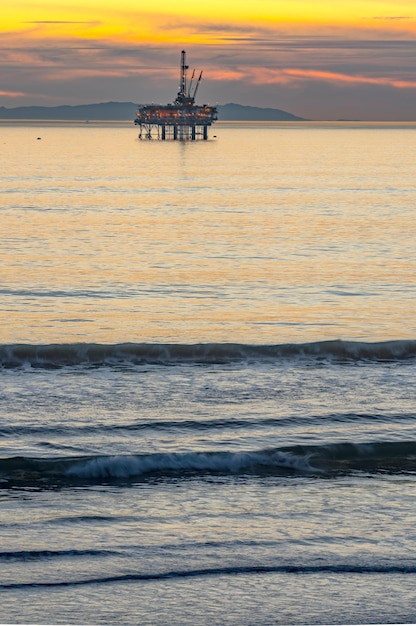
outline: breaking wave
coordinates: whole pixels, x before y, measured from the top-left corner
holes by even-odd
[[[311,446],[296,446],[240,452],[223,451],[219,452],[160,453],[128,455],[39,458],[29,457],[15,457],[0,459],[0,487],[24,486],[45,487],[75,484],[99,484],[113,482],[133,482],[150,478],[164,479],[174,477],[179,480],[209,474],[243,476],[287,476],[293,474],[304,474],[327,477],[347,474],[358,471],[372,473],[416,473],[416,442],[380,442],[364,444],[345,443]]]
[[[292,344],[257,345],[230,343],[171,344],[125,343],[111,345],[90,343],[33,345],[29,344],[0,345],[0,367],[5,368],[31,367],[36,368],[55,368],[75,366],[96,367],[126,365],[158,365],[231,363],[241,361],[274,361],[282,359],[303,358],[318,360],[355,361],[369,360],[378,361],[398,361],[416,358],[416,340],[394,340],[374,343],[334,340],[308,343]]]

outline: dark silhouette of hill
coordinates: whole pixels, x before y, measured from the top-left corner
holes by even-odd
[[[226,121],[301,121],[305,119],[282,110],[271,108],[263,108],[243,105],[232,103],[218,106],[218,119]]]
[[[0,107],[0,119],[26,119],[51,120],[134,120],[137,105],[130,102],[125,103],[119,102],[108,102],[106,103],[90,104],[73,106],[65,105],[52,107],[34,106],[30,106],[11,108]]]
[[[134,120],[138,105],[131,102],[107,102],[103,103],[69,106],[65,105],[52,107],[36,106],[28,106],[12,108],[0,107],[0,119],[21,120],[25,119],[38,120],[90,120],[125,121]],[[285,111],[278,109],[247,106],[231,103],[223,105],[218,105],[218,120],[223,121],[299,121],[303,119]]]

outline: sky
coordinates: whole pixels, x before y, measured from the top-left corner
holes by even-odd
[[[86,104],[100,102],[168,103],[174,101],[179,85],[180,51],[186,49],[189,68],[204,71],[197,98],[197,103],[224,104],[231,102],[252,106],[278,108],[308,119],[325,120],[349,119],[407,121],[416,119],[416,0],[238,0],[182,1],[146,0],[3,0],[0,23],[0,106],[11,107],[34,105],[48,106]]]

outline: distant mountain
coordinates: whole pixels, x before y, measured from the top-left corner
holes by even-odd
[[[219,120],[230,121],[301,121],[305,119],[282,110],[271,108],[263,108],[250,106],[246,106],[233,103],[229,103],[224,105],[218,106],[218,116]]]
[[[137,105],[130,102],[125,103],[119,102],[108,102],[106,103],[79,105],[72,106],[66,105],[53,107],[33,106],[10,108],[0,107],[0,119],[26,119],[51,120],[133,120],[135,116]]]
[[[0,119],[7,119],[68,120],[99,120],[122,121],[134,120],[136,111],[138,105],[131,102],[108,102],[104,103],[71,106],[67,105],[53,107],[31,106],[12,108],[0,107]],[[218,120],[223,121],[300,121],[303,119],[285,111],[278,109],[247,106],[231,103],[223,105],[218,105]]]

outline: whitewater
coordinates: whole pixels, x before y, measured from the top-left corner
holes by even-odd
[[[1,172],[0,313],[0,583],[2,623],[19,624],[302,624],[413,623],[416,565],[414,507],[416,472],[415,378],[416,360],[414,219],[416,170],[415,125],[342,123],[218,124],[216,140],[188,143],[139,141],[133,126],[126,124],[2,123],[4,165]]]

